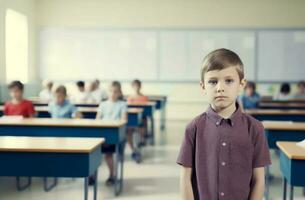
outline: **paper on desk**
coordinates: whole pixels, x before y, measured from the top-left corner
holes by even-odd
[[[302,147],[305,148],[305,140],[302,141],[297,143],[297,145]]]
[[[1,117],[0,120],[13,121],[19,121],[23,119],[23,116],[19,115],[13,116],[9,116],[5,115]]]

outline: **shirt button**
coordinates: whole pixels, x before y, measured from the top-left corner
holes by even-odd
[[[224,193],[222,192],[219,194],[222,196],[224,196]]]
[[[222,146],[226,146],[226,143],[224,142],[223,141]]]
[[[227,164],[224,162],[221,163],[223,167],[224,166]]]
[[[220,126],[220,122],[216,122],[217,127],[219,124]]]

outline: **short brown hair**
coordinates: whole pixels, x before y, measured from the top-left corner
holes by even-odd
[[[222,48],[223,49],[218,49],[211,52],[204,58],[203,65],[201,69],[201,81],[204,82],[204,76],[206,72],[214,70],[222,70],[232,66],[236,66],[237,71],[239,75],[241,81],[244,77],[244,69],[243,64],[239,56],[234,52],[230,50]]]
[[[67,91],[65,86],[61,85],[57,87],[55,91],[55,93],[57,93],[62,94],[66,96],[67,95]]]
[[[132,85],[137,85],[140,89],[141,87],[141,81],[137,79],[136,79],[132,81]]]
[[[24,85],[19,81],[13,81],[8,85],[8,89],[12,89],[16,87],[17,88],[22,91],[24,90]]]

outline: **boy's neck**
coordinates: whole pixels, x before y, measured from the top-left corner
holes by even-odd
[[[235,111],[236,111],[237,107],[236,108],[236,104],[235,102],[233,103],[227,107],[225,108],[219,108],[215,107],[212,105],[211,105],[213,109],[217,114],[226,119],[230,118]]]
[[[21,102],[22,102],[23,99],[22,98],[20,99],[12,99],[12,103],[17,104]]]

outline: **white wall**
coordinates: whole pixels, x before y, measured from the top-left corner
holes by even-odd
[[[36,0],[0,0],[0,82],[1,86],[0,90],[1,94],[1,100],[6,100],[8,97],[6,88],[5,71],[5,17],[6,9],[12,9],[21,13],[28,17],[29,34],[29,51],[28,56],[29,56],[28,60],[29,72],[29,82],[26,86],[26,95],[28,95],[36,93],[38,89],[36,85],[38,80],[36,63],[37,35],[36,12]]]

